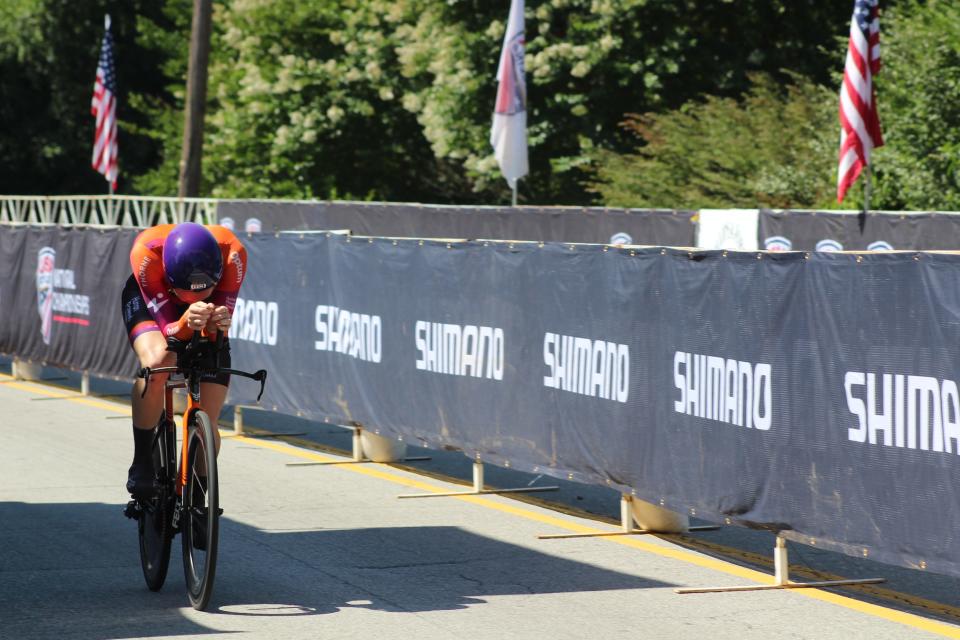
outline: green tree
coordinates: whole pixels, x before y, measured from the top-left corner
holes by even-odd
[[[217,7],[205,167],[209,192],[217,196],[345,197],[451,202],[504,202],[508,197],[507,186],[499,175],[488,140],[495,86],[494,77],[509,2],[402,0],[325,0],[314,2],[235,0]],[[587,203],[592,197],[575,168],[588,163],[595,148],[627,150],[632,139],[617,126],[626,110],[666,110],[706,92],[734,97],[749,88],[748,73],[762,70],[782,80],[786,68],[816,77],[824,73],[828,45],[837,34],[813,25],[833,24],[842,30],[850,9],[826,0],[738,0],[716,3],[667,0],[530,0],[526,15],[531,174],[522,184],[521,199],[541,203]],[[174,175],[161,167],[152,176]],[[166,154],[168,166],[176,155]]]
[[[639,147],[630,155],[609,151],[597,151],[592,189],[605,205],[627,207],[697,208],[766,207],[816,208],[830,206],[835,194],[835,162],[837,139],[836,93],[799,75],[788,87],[780,87],[768,75],[755,76],[753,88],[742,99],[710,97],[662,114],[629,115],[623,126],[637,137]],[[834,157],[834,163],[810,161]]]
[[[374,0],[361,2],[279,0],[275,2],[235,1],[229,7],[217,6],[214,19],[219,28],[214,40],[216,54],[210,69],[210,92],[212,99],[204,164],[212,195],[249,197],[366,197],[428,199],[444,175],[411,113],[403,107],[408,80],[399,73],[397,30],[412,19],[413,3]]]
[[[933,0],[922,2],[914,0],[901,4],[885,16],[882,38],[884,67],[877,78],[878,104],[886,145],[875,152],[876,185],[871,202],[871,208],[922,210],[960,210],[960,4],[951,1]]]
[[[153,15],[156,3],[145,0],[122,2],[103,0],[6,0],[0,4],[0,95],[5,96],[0,106],[0,193],[22,194],[105,193],[107,188],[104,179],[90,167],[94,127],[90,104],[102,37],[104,14],[111,13],[119,91],[118,118],[120,122],[120,193],[128,190],[129,178],[143,171],[151,162],[153,148],[149,141],[127,134],[129,125],[141,122],[138,114],[130,109],[126,98],[131,91],[155,92],[157,59],[135,45],[137,15]]]
[[[158,82],[147,91],[134,91],[128,95],[130,110],[137,115],[137,122],[127,120],[126,132],[149,143],[151,155],[146,166],[132,178],[133,191],[144,195],[173,196],[178,193],[179,167],[183,134],[185,87],[188,63],[193,0],[164,0],[153,14],[137,16],[137,45],[157,60],[153,73]]]
[[[864,177],[848,193],[842,206],[835,199],[839,128],[837,95],[847,43],[844,38],[835,48],[835,71],[828,87],[798,75],[785,87],[765,76],[759,76],[750,92],[740,100],[713,96],[689,102],[676,110],[627,117],[623,129],[635,135],[634,151],[627,153],[606,150],[593,153],[596,164],[588,168],[592,189],[606,205],[649,207],[723,207],[862,208]],[[880,116],[886,144],[874,151],[871,209],[960,210],[960,4],[933,0],[901,2],[882,17],[883,69],[875,79]]]
[[[216,4],[204,165],[208,195],[244,197],[346,197],[462,203],[504,203],[509,196],[487,141],[496,86],[494,76],[509,3],[477,0],[314,0],[223,0]],[[596,159],[634,151],[638,129],[653,126],[646,118],[633,118],[634,127],[620,127],[625,111],[661,115],[680,108],[694,118],[698,104],[713,104],[716,119],[724,106],[773,100],[775,93],[799,109],[804,100],[816,102],[811,86],[834,86],[830,75],[843,63],[834,40],[846,31],[851,6],[831,0],[724,0],[712,3],[678,0],[528,0],[526,13],[531,175],[520,184],[522,202],[584,204],[596,199],[581,169]],[[183,88],[189,32],[190,0],[7,0],[0,8],[0,82],[6,101],[0,108],[0,191],[42,193],[103,192],[103,179],[88,168],[92,125],[88,107],[105,11],[113,15],[120,94],[121,190],[164,195],[175,193],[181,142]],[[904,118],[894,97],[881,96],[881,109],[888,132],[888,147],[878,151],[878,197],[885,202],[921,202],[910,193],[929,193],[938,183],[922,184],[910,161],[914,142],[935,158],[922,164],[949,178],[955,166],[951,133],[944,142]],[[943,40],[941,47],[919,67],[936,76],[936,65],[950,65],[937,86],[919,87],[927,72],[903,78],[905,86],[930,98],[917,117],[931,113],[951,123],[949,108],[932,100],[937,91],[955,95],[955,49]],[[797,185],[810,183],[773,163],[750,188],[781,203]],[[928,14],[929,26],[917,25],[904,32],[920,46],[924,35],[938,28],[932,7],[947,7],[946,16],[956,16],[948,2],[888,1],[894,15]],[[884,44],[888,61],[898,55],[886,30]],[[763,89],[751,89],[751,75],[766,74]],[[912,141],[901,149],[892,135],[897,129]],[[879,161],[885,156],[899,158],[885,173]],[[835,123],[821,133],[835,138]]]

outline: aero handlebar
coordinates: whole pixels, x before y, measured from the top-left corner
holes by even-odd
[[[152,375],[163,373],[183,373],[188,376],[195,375],[202,375],[208,373],[225,373],[245,377],[260,382],[260,390],[257,397],[258,403],[264,391],[268,371],[261,369],[253,373],[228,368],[220,367],[220,355],[224,340],[224,333],[218,330],[216,341],[216,367],[209,367],[189,366],[185,368],[180,366],[155,368],[143,367],[137,373],[137,377],[145,379],[145,383],[141,398],[145,395]],[[199,345],[200,332],[194,331],[192,338],[184,349],[184,353],[189,354],[196,351]]]

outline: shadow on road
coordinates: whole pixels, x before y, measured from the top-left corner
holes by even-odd
[[[345,608],[363,608],[389,612],[421,612],[482,606],[488,597],[664,587],[668,584],[557,557],[450,526],[284,531],[264,531],[224,518],[217,579],[209,614],[194,614],[187,603],[181,566],[179,540],[175,541],[166,585],[158,594],[146,590],[140,570],[135,525],[121,515],[121,505],[96,503],[35,504],[0,501],[0,621],[3,637],[25,639],[80,637],[94,639],[195,635],[224,632],[224,623],[239,616],[329,615]]]

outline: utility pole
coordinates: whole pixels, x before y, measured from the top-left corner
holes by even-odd
[[[203,136],[207,83],[207,74],[211,32],[212,0],[194,0],[185,105],[184,133],[180,166],[178,197],[195,197],[199,196],[202,173],[202,158]]]

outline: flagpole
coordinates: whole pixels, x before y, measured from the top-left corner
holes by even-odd
[[[871,167],[868,163],[865,168],[864,177],[864,194],[863,213],[866,214],[869,210],[870,197],[872,188],[872,183],[871,179],[872,175]]]
[[[108,184],[108,213],[109,219],[113,220],[113,205],[114,187],[113,182],[109,179],[109,174],[105,174],[108,178],[107,180]],[[105,18],[104,23],[105,27],[105,31],[109,31],[111,24],[111,19],[109,14],[105,14]]]

